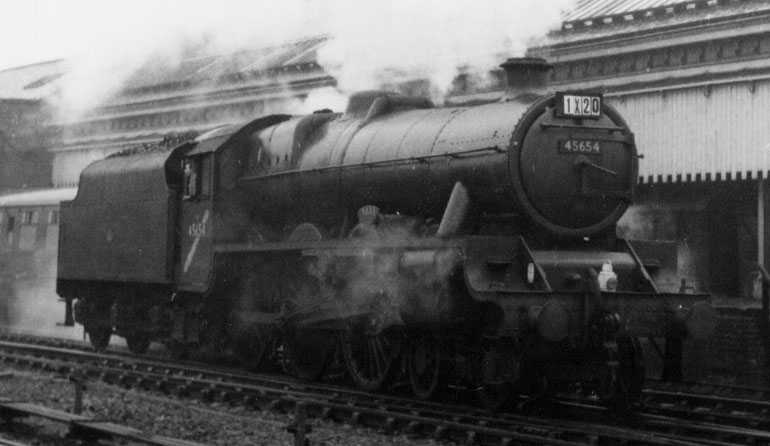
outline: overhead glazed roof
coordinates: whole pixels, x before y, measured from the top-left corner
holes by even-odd
[[[193,54],[176,63],[171,63],[165,58],[154,58],[150,60],[127,79],[123,86],[126,90],[148,87],[156,87],[162,85],[183,83],[193,85],[214,80],[231,78],[250,73],[257,73],[316,62],[318,49],[327,40],[327,36],[312,36],[307,38],[275,46],[243,50],[224,54]]]
[[[45,62],[7,69],[0,71],[0,99],[35,100],[43,99],[53,93],[56,87],[56,81],[62,76],[65,71],[64,61],[60,60]]]
[[[324,36],[313,36],[307,38],[275,46],[251,49],[221,54],[208,54],[205,50],[193,51],[180,61],[169,62],[165,57],[151,58],[142,66],[129,76],[122,86],[124,90],[147,88],[173,84],[183,84],[189,86],[201,83],[237,77],[246,74],[263,72],[316,62],[316,50],[328,39]],[[38,100],[46,98],[56,91],[59,85],[59,81],[68,71],[67,60],[56,60],[7,69],[0,71],[0,100],[7,99]]]

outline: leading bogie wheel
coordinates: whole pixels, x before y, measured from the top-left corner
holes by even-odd
[[[381,330],[367,318],[351,323],[348,329],[343,333],[341,341],[342,353],[348,373],[358,388],[368,391],[374,391],[382,389],[392,377],[400,353],[403,336],[400,327],[391,327]]]
[[[602,401],[614,410],[621,412],[627,411],[640,400],[645,377],[645,370],[641,347],[639,342],[636,338],[629,336],[621,336],[616,339],[615,347],[607,350],[606,366],[600,369],[599,382],[599,395]]]
[[[644,384],[646,372],[641,344],[637,338],[629,336],[623,336],[618,339],[618,356],[620,364],[620,384],[627,399],[626,404],[628,406],[634,405],[640,401]]]

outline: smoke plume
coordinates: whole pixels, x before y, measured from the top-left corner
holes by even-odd
[[[227,54],[246,49],[264,48],[311,36],[326,35],[329,39],[318,52],[318,60],[325,70],[337,79],[339,91],[326,95],[336,107],[345,93],[416,79],[428,79],[436,99],[445,92],[460,69],[465,73],[486,73],[506,57],[522,55],[530,39],[543,35],[559,23],[560,13],[570,7],[576,0],[490,0],[482,2],[468,0],[376,1],[337,0],[333,1],[285,0],[280,2],[231,0],[216,5],[177,0],[154,2],[147,0],[120,3],[74,0],[75,12],[92,19],[76,25],[77,47],[68,57],[69,69],[62,83],[59,101],[64,120],[76,119],[117,92],[137,69],[149,63],[168,72],[190,58],[208,54]]]

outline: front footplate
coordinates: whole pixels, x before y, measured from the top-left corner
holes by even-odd
[[[717,313],[709,303],[708,295],[692,294],[662,293],[602,293],[606,312],[616,313],[624,324],[625,331],[634,336],[644,336],[659,337],[670,336],[675,333],[683,334],[692,339],[705,339],[713,335],[717,322]]]

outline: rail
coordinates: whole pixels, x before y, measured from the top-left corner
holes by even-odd
[[[21,401],[15,401],[5,398],[0,398],[0,418],[7,420],[23,417],[35,417],[69,425],[70,436],[86,438],[103,438],[122,439],[157,446],[203,446],[203,444],[184,440],[155,435],[130,427],[111,422],[30,403]],[[18,444],[0,439],[0,445],[11,445]]]
[[[307,383],[269,375],[233,373],[208,366],[145,359],[117,354],[98,354],[63,348],[0,342],[0,360],[20,366],[27,366],[70,375],[75,371],[85,376],[124,386],[156,390],[182,398],[193,396],[203,401],[213,401],[299,415],[290,429],[301,442],[310,429],[301,419],[321,419],[432,438],[441,441],[473,442],[482,445],[534,444],[636,444],[692,446],[706,444],[770,444],[768,405],[764,397],[754,400],[738,395],[716,398],[711,390],[705,395],[689,394],[686,389],[645,390],[645,403],[632,418],[632,426],[588,397],[577,395],[571,401],[556,399],[550,417],[547,407],[541,407],[546,416],[510,413],[494,414],[470,407],[436,402],[424,402],[392,395],[372,394],[319,383]]]

